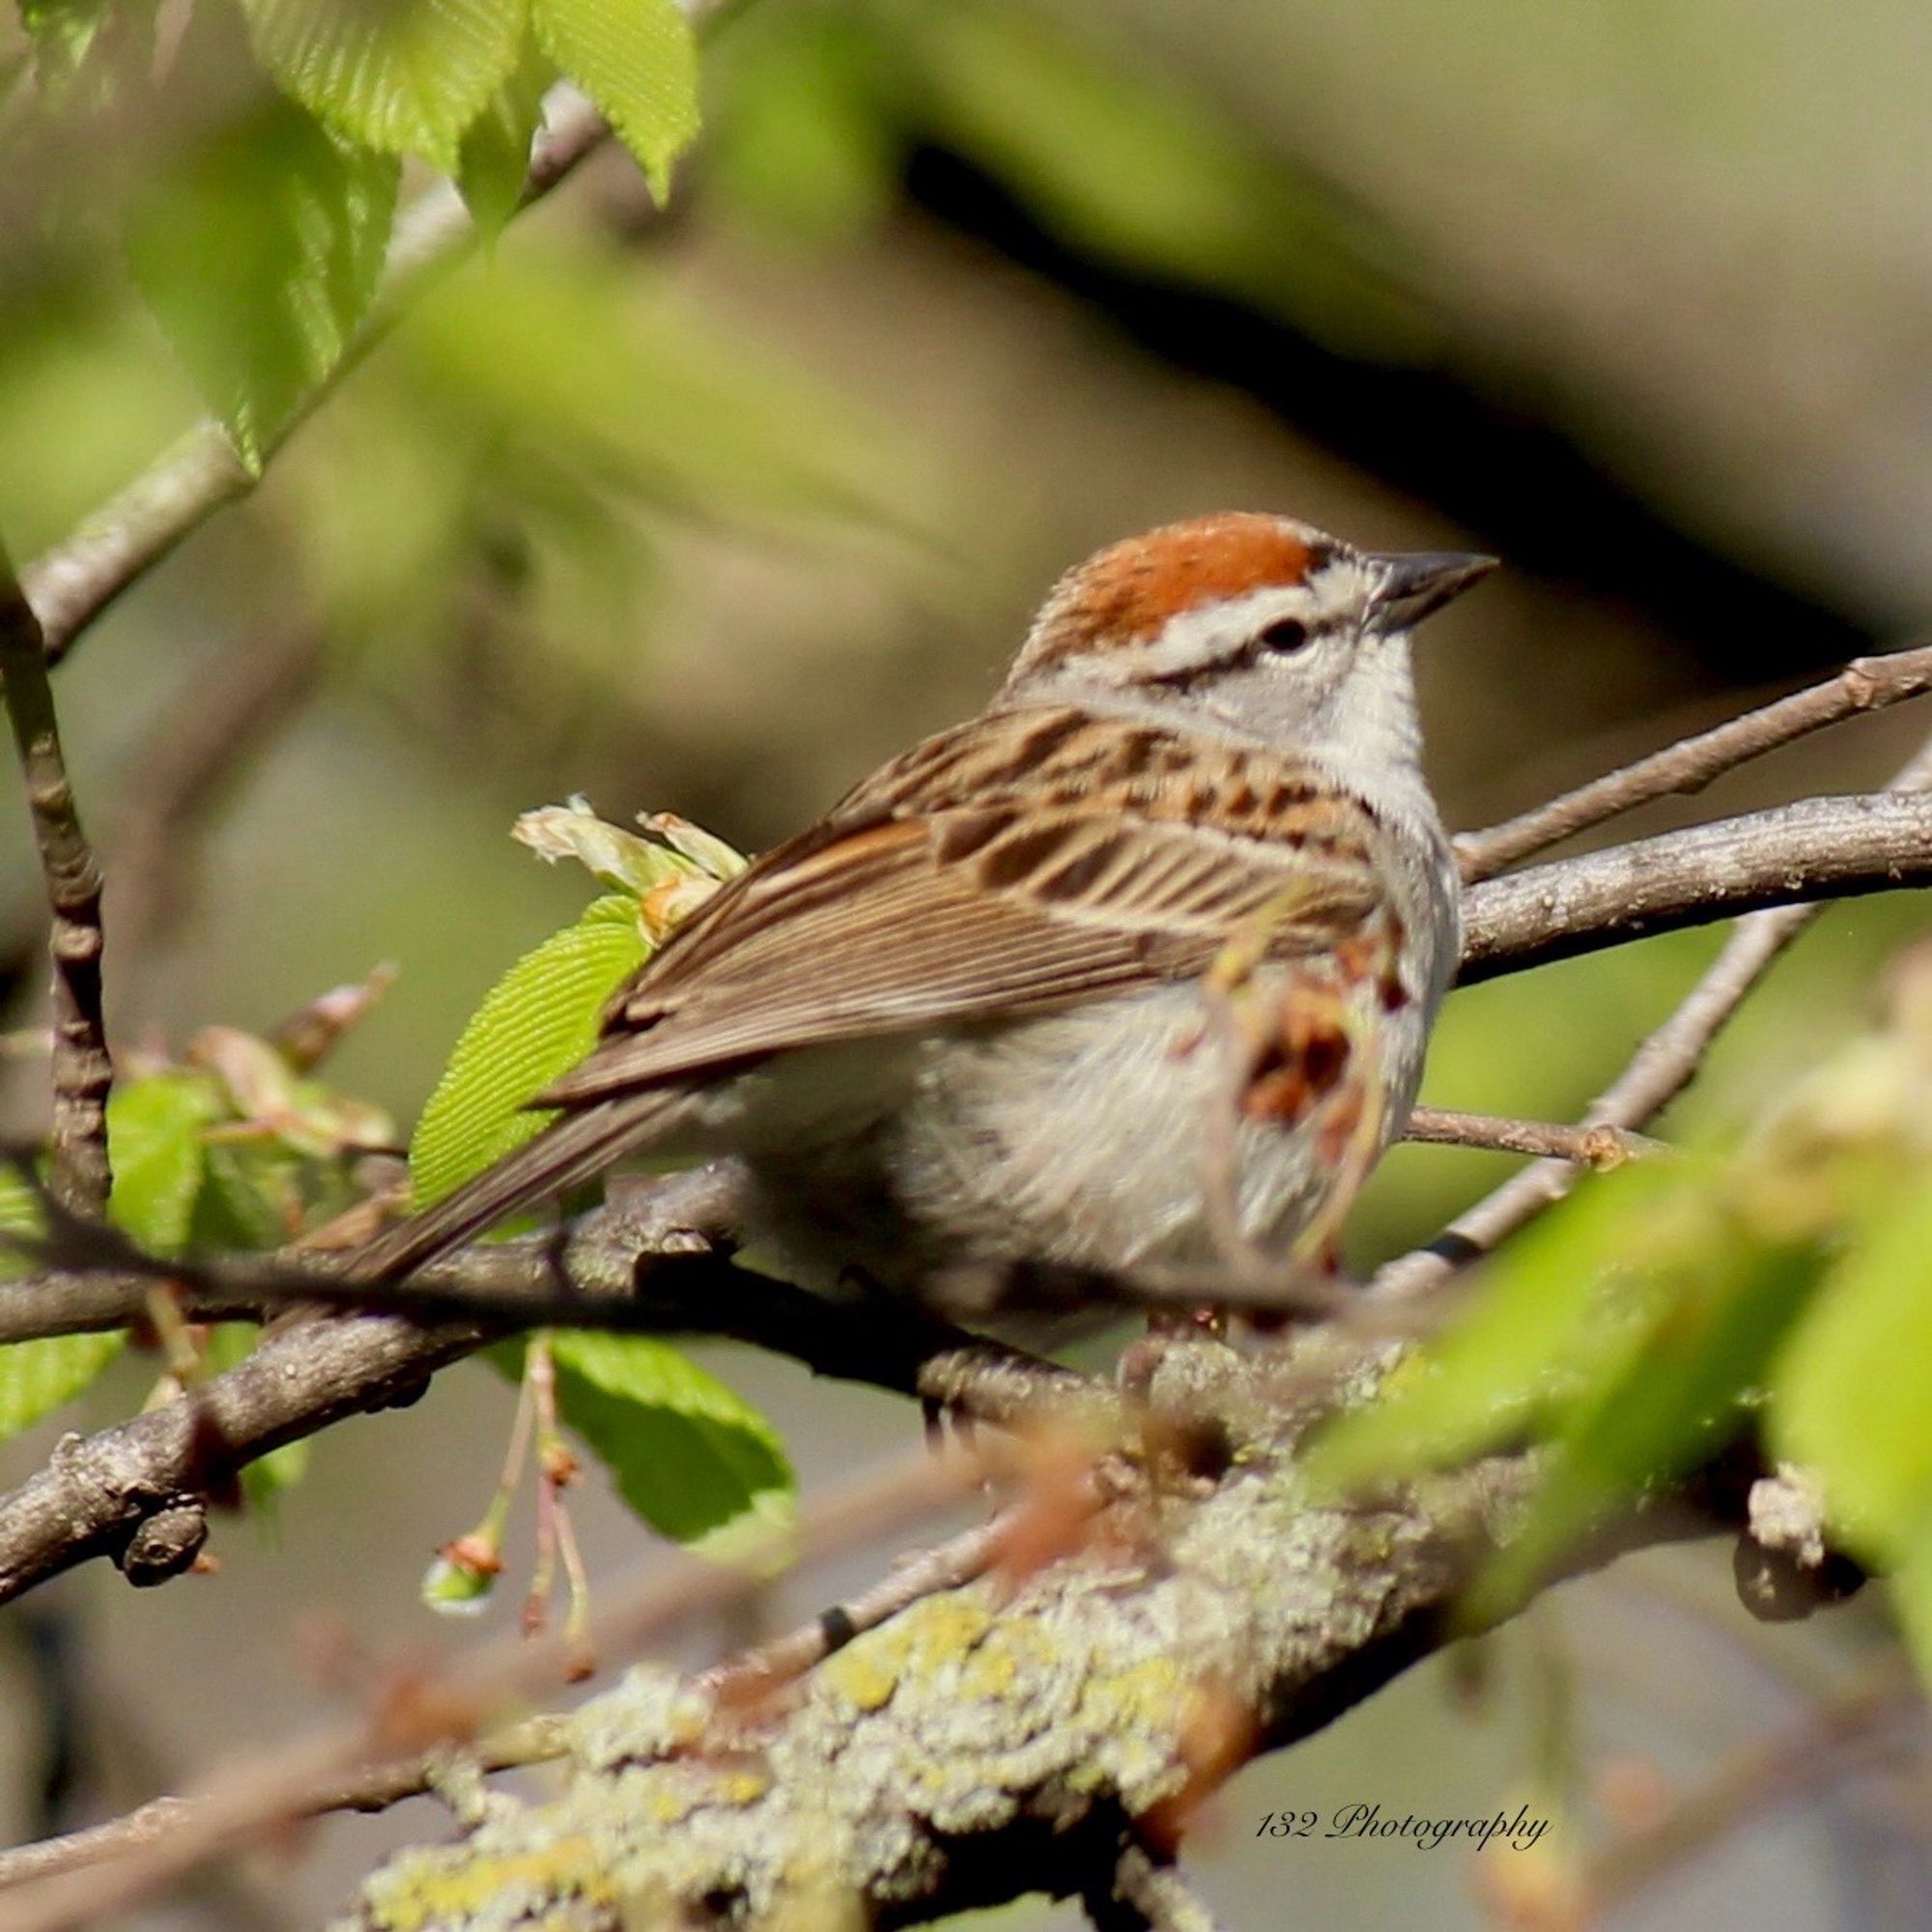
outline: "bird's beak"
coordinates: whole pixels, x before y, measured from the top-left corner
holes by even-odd
[[[1497,558],[1479,554],[1451,553],[1372,554],[1364,559],[1381,578],[1371,598],[1370,628],[1383,634],[1408,630],[1497,567]]]

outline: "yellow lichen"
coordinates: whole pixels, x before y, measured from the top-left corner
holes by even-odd
[[[615,1903],[616,1894],[609,1879],[596,1867],[593,1845],[582,1836],[572,1836],[536,1850],[506,1856],[481,1856],[452,1866],[439,1862],[426,1869],[405,1865],[389,1874],[396,1883],[382,1888],[387,1895],[377,1900],[378,1921],[387,1932],[428,1932],[428,1928],[460,1921],[480,1911],[504,1890],[514,1887],[538,1887],[557,1897],[575,1897],[598,1904]]]
[[[886,1625],[852,1643],[820,1667],[819,1682],[865,1713],[879,1710],[890,1701],[908,1666],[926,1668],[970,1654],[992,1625],[992,1613],[973,1596],[960,1592],[932,1598],[915,1605]]]

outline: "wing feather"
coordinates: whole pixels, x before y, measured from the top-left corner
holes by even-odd
[[[815,830],[765,856],[706,905],[611,1004],[603,1045],[533,1104],[578,1107],[668,1081],[703,1078],[788,1048],[1033,1011],[1203,972],[1232,938],[1259,927],[1271,954],[1305,954],[1336,946],[1380,903],[1371,849],[1380,831],[1367,806],[1342,798],[1291,761],[1244,749],[1228,753],[1204,789],[1199,748],[1165,743],[1166,733],[1055,709],[1028,722],[1025,739],[1065,770],[1041,775],[1039,752],[1012,760],[1013,734],[980,722],[919,748],[862,787]]]

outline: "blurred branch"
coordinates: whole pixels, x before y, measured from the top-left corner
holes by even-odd
[[[1690,737],[1492,827],[1459,837],[1455,842],[1465,885],[1487,879],[1545,848],[1664,795],[1695,793],[1729,770],[1794,740],[1862,712],[1875,711],[1932,690],[1932,646],[1856,660],[1833,678]]]
[[[185,1799],[157,1833],[135,1834],[124,1819],[125,1839],[83,1862],[62,1861],[50,1876],[23,1877],[6,1901],[8,1932],[49,1932],[95,1924],[213,1858],[257,1840],[361,1787],[386,1788],[449,1768],[447,1747],[472,1738],[489,1712],[566,1682],[575,1638],[505,1635],[438,1668],[372,1682],[363,1711],[327,1730],[232,1763]],[[771,1560],[794,1543],[814,1557],[825,1557],[915,1521],[971,1492],[988,1474],[980,1457],[954,1451],[899,1458],[852,1481],[802,1512],[796,1530],[776,1530],[763,1539],[762,1561],[725,1567],[686,1555],[657,1571],[596,1615],[590,1636],[599,1654],[630,1656],[696,1620],[756,1598],[764,1590]]]
[[[164,935],[182,910],[207,819],[228,786],[301,707],[313,691],[324,660],[323,639],[314,630],[300,629],[269,636],[247,635],[211,669],[194,677],[150,730],[127,781],[115,836],[109,840],[117,944],[128,961],[144,961],[149,944]]]
[[[56,1199],[73,1212],[99,1214],[105,1208],[111,1180],[106,1141],[105,1106],[114,1074],[102,1022],[102,874],[85,837],[64,759],[42,632],[4,552],[0,552],[0,678],[20,763],[50,911],[49,948],[52,961],[52,1090],[51,1185]]]
[[[1158,1862],[1139,1845],[1130,1845],[1122,1852],[1114,1874],[1111,1894],[1103,1899],[1089,1896],[1088,1910],[1097,1932],[1218,1932],[1218,1923],[1210,1909],[1171,1863]]]
[[[1418,1107],[1413,1109],[1403,1137],[1410,1141],[1549,1157],[1599,1169],[1617,1166],[1626,1160],[1665,1151],[1665,1143],[1612,1125],[1572,1125]]]
[[[805,1673],[838,1649],[925,1597],[964,1585],[991,1568],[1013,1536],[1019,1513],[1011,1511],[894,1566],[881,1580],[833,1605],[786,1635],[726,1660],[696,1680],[698,1690],[731,1700],[768,1692]],[[156,1800],[117,1820],[0,1854],[0,1889],[136,1853],[194,1816],[193,1801],[170,1796]],[[336,1811],[374,1812],[435,1790],[449,1758],[441,1747],[317,1787],[304,1794],[298,1815],[306,1817]],[[554,1761],[569,1750],[569,1720],[556,1716],[539,1716],[490,1733],[464,1750],[465,1763],[485,1774]]]
[[[1845,1768],[1849,1750],[1909,1716],[1923,1720],[1924,1707],[1917,1689],[1917,1675],[1906,1659],[1894,1652],[1846,1689],[1825,1697],[1796,1722],[1771,1736],[1744,1747],[1713,1776],[1647,1827],[1624,1833],[1588,1858],[1582,1879],[1582,1903],[1593,1920],[1608,1918],[1666,1871],[1764,1812],[1832,1778]]]
[[[250,493],[256,484],[216,420],[201,421],[143,474],[87,518],[69,539],[27,565],[20,577],[40,618],[45,658],[56,665],[90,624],[120,595],[217,510]],[[394,327],[412,302],[472,252],[480,239],[453,184],[438,183],[401,212],[395,224],[383,278],[368,317],[343,356],[282,432],[284,440]],[[552,191],[608,136],[608,126],[582,96],[564,87],[550,97],[521,205],[526,207]]]

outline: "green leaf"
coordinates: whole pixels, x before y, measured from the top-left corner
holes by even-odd
[[[167,1072],[117,1086],[108,1099],[107,1120],[113,1185],[108,1213],[145,1251],[160,1255],[174,1254],[185,1244],[206,1167],[205,1127],[223,1111],[213,1081],[198,1072]]]
[[[243,463],[255,473],[324,378],[336,367],[374,293],[393,214],[399,169],[395,159],[342,142],[296,108],[277,102],[218,135],[133,203],[128,215],[128,253],[136,283],[190,377],[227,429]]]
[[[531,0],[531,22],[540,46],[607,117],[642,170],[660,202],[667,194],[670,163],[695,136],[698,127],[696,45],[688,19],[672,0]]]
[[[643,962],[647,949],[639,922],[638,901],[627,895],[611,895],[594,901],[578,922],[556,933],[517,962],[493,987],[468,1024],[417,1124],[409,1154],[416,1205],[434,1202],[532,1136],[552,1115],[524,1105],[531,1096],[587,1054],[596,1041],[601,1007],[622,979]]]
[[[12,1437],[87,1388],[125,1346],[125,1333],[117,1332],[59,1336],[0,1347],[0,1441]],[[38,1205],[26,1182],[10,1169],[0,1169],[0,1231],[28,1234],[40,1232],[42,1225]],[[0,1279],[22,1272],[26,1264],[19,1256],[0,1249]]]
[[[1513,1607],[1553,1561],[1605,1514],[1651,1486],[1683,1474],[1738,1430],[1743,1405],[1756,1389],[1776,1345],[1817,1281],[1817,1252],[1809,1243],[1763,1243],[1744,1225],[1719,1221],[1712,1239],[1689,1249],[1654,1287],[1641,1345],[1627,1351],[1614,1372],[1584,1391],[1565,1417],[1546,1477],[1515,1536],[1479,1578],[1465,1607],[1478,1622],[1487,1622]]]
[[[905,99],[903,77],[893,73],[877,21],[851,12],[797,6],[761,9],[735,25],[730,43],[724,127],[714,126],[706,161],[707,187],[715,182],[787,244],[848,240],[881,220],[896,197],[902,133],[892,107]]]
[[[276,81],[291,97],[354,141],[386,156],[419,156],[445,174],[457,171],[461,138],[514,71],[524,38],[524,0],[242,0],[257,53]]]
[[[1912,1179],[1869,1220],[1828,1276],[1810,1309],[1789,1337],[1772,1371],[1771,1440],[1777,1454],[1817,1471],[1836,1526],[1861,1551],[1880,1561],[1896,1561],[1910,1549],[1932,1582],[1932,1549],[1926,1540],[1932,1521],[1932,1414],[1925,1398],[1932,1381],[1932,1189],[1921,1175]]]
[[[1492,1264],[1471,1302],[1443,1336],[1395,1370],[1377,1402],[1342,1415],[1311,1443],[1304,1470],[1318,1487],[1347,1490],[1456,1464],[1550,1421],[1580,1389],[1601,1384],[1648,1334],[1649,1291],[1635,1289],[1628,1264],[1614,1282],[1605,1277],[1636,1244],[1681,1239],[1681,1217],[1695,1206],[1680,1166],[1635,1165],[1598,1180],[1519,1238]]]
[[[99,1333],[65,1335],[0,1347],[0,1441],[11,1437],[87,1389],[126,1345],[124,1330]]]
[[[723,1383],[671,1346],[651,1338],[560,1329],[552,1338],[560,1415],[611,1467],[624,1500],[655,1528],[684,1544],[702,1543],[710,1554],[725,1556],[739,1538],[787,1523],[793,1504],[793,1475],[780,1440],[768,1421]]]
[[[544,93],[556,77],[554,66],[527,47],[514,74],[496,93],[462,137],[457,179],[463,199],[485,241],[494,241],[519,208],[528,172],[533,141],[542,123]]]

